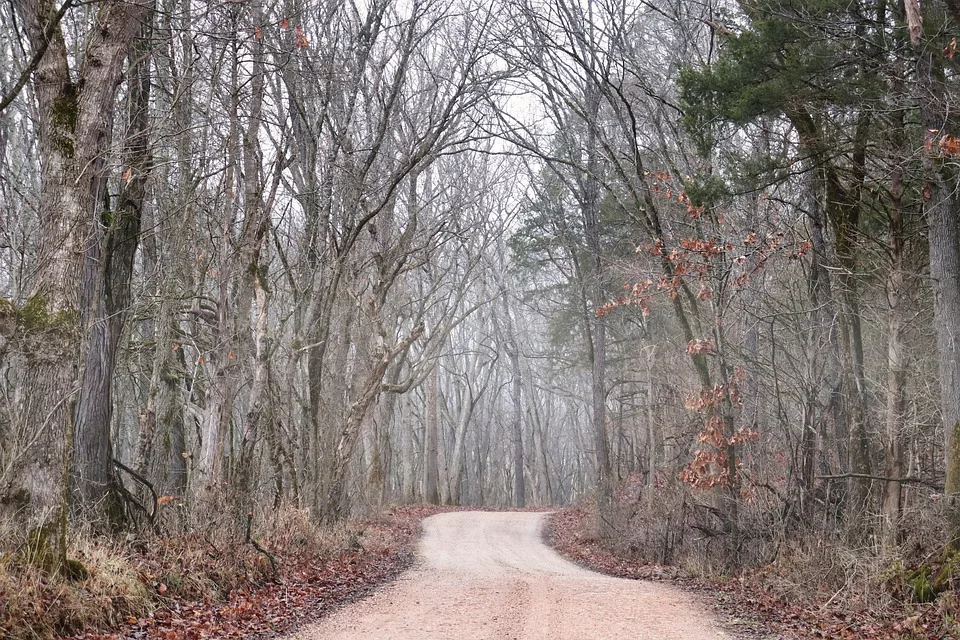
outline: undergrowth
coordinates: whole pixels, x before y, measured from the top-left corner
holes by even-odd
[[[255,520],[252,537],[262,551],[247,541],[244,527],[214,520],[201,526],[166,525],[161,532],[130,534],[119,541],[81,529],[70,533],[67,556],[86,570],[86,577],[66,578],[62,572],[32,561],[23,551],[29,543],[27,536],[8,527],[0,532],[0,639],[43,640],[76,634],[85,629],[110,629],[139,620],[177,601],[211,603],[224,602],[232,592],[262,585],[280,578],[267,555],[273,557],[281,573],[306,562],[315,562],[357,546],[359,538],[372,551],[386,543],[375,535],[363,538],[364,525],[350,522],[326,529],[313,523],[307,512],[287,507]]]
[[[589,501],[554,517],[551,531],[554,546],[577,562],[621,577],[676,580],[712,594],[721,593],[736,615],[751,614],[777,629],[782,637],[815,638],[848,638],[860,640],[940,640],[960,638],[960,554],[945,550],[943,515],[934,507],[917,501],[904,514],[899,544],[893,549],[885,548],[874,533],[852,541],[840,531],[798,520],[796,514],[782,517],[776,503],[754,503],[742,515],[744,542],[739,566],[724,561],[724,538],[709,508],[709,496],[692,492],[680,486],[665,484],[651,496],[628,486],[620,486],[613,508],[602,524],[594,504]]]

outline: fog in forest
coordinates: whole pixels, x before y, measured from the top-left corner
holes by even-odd
[[[927,568],[921,602],[955,588],[960,514],[960,275],[956,58],[960,11],[955,2],[794,0],[728,2],[663,0],[232,0],[10,1],[0,5],[0,536],[11,559],[29,532],[64,563],[75,532],[119,539],[131,531],[167,537],[214,530],[250,542],[252,526],[289,512],[319,527],[419,503],[497,508],[587,505],[595,536],[634,558],[711,573],[765,566],[793,553],[816,555],[828,544],[851,569],[820,584],[859,584],[858,564]]]

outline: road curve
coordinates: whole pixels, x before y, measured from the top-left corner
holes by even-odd
[[[591,572],[566,561],[540,540],[545,514],[525,512],[457,512],[437,515],[425,520],[418,567],[367,599],[347,607],[296,634],[290,640],[706,640],[729,639],[712,618],[684,593],[663,584],[618,579]]]

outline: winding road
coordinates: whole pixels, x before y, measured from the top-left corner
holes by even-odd
[[[525,512],[458,512],[435,515],[424,521],[424,535],[419,546],[421,559],[418,566],[369,598],[346,607],[295,635],[290,640],[627,640],[704,640],[729,639],[713,618],[684,593],[667,585],[614,578],[591,572],[565,560],[542,542],[541,535],[545,514]]]

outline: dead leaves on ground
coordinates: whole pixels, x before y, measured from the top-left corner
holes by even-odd
[[[91,631],[73,636],[73,640],[181,640],[275,638],[338,607],[367,595],[373,588],[390,580],[411,564],[422,519],[441,510],[434,507],[404,507],[365,523],[365,531],[390,542],[371,551],[361,547],[337,551],[324,558],[301,559],[283,563],[279,581],[257,587],[252,584],[232,591],[225,602],[193,601],[162,597],[167,585],[158,586],[155,591],[162,606],[147,617],[126,619],[126,628],[109,630]]]
[[[906,608],[897,615],[887,612],[883,614],[866,610],[854,611],[844,610],[827,602],[817,602],[812,595],[810,601],[791,601],[773,594],[760,572],[744,573],[741,577],[714,580],[691,577],[677,568],[646,564],[618,557],[605,548],[601,541],[587,534],[586,522],[591,513],[582,506],[562,510],[551,516],[548,528],[548,540],[560,553],[582,566],[618,577],[670,582],[701,595],[726,619],[731,631],[739,638],[776,638],[802,640],[948,640],[954,638],[938,624],[936,607],[930,606]]]

